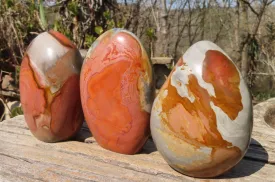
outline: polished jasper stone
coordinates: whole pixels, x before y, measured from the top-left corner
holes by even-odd
[[[163,86],[153,104],[151,119],[151,130],[154,141],[159,151],[171,167],[184,174],[197,177],[211,177],[219,175],[223,173],[238,163],[244,155],[248,147],[250,140],[252,128],[252,106],[250,94],[244,81],[237,68],[223,50],[213,43],[208,41],[200,41],[189,48],[186,52],[180,59]]]
[[[39,34],[31,43],[28,48],[22,61],[20,75],[20,89],[21,101],[26,121],[33,135],[40,140],[47,142],[55,142],[68,139],[74,135],[79,129],[84,119],[81,104],[79,86],[80,72],[82,63],[82,59],[80,53],[72,42],[59,32],[54,31],[50,31]]]
[[[152,68],[145,51],[143,47],[136,36],[126,30],[118,29],[113,29],[106,32],[97,39],[89,50],[85,59],[81,72],[80,86],[82,106],[87,123],[92,133],[96,140],[102,147],[115,152],[126,154],[133,154],[139,151],[146,141],[149,135],[150,125],[149,124],[153,90],[152,79]]]

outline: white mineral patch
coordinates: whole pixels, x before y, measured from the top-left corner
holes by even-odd
[[[177,67],[175,71],[173,73],[171,77],[171,85],[175,87],[177,89],[177,93],[182,97],[186,97],[187,98],[193,103],[195,99],[191,92],[189,93],[187,86],[189,83],[189,79],[188,77],[191,73],[192,75],[192,69],[191,71],[188,67],[184,67],[183,71],[181,68],[183,67]]]
[[[166,129],[159,130],[157,129],[152,131],[152,135],[155,140],[156,138],[158,142],[155,142],[157,146],[158,149],[165,158],[168,158],[170,163],[184,165],[188,166],[193,164],[194,163],[206,163],[210,162],[211,158],[212,148],[207,147],[203,147],[197,148],[191,144],[188,143],[182,140],[180,142],[176,139],[167,133]],[[162,141],[166,141],[169,140],[169,145],[168,143]]]
[[[197,79],[199,84],[202,88],[206,89],[209,95],[214,96],[215,96],[214,87],[210,84],[205,82],[202,78],[202,69],[203,61],[205,57],[205,53],[209,50],[208,48],[209,46],[207,41],[200,41],[201,45],[194,44],[194,45],[189,48],[183,56],[184,65],[176,67],[176,70],[172,73],[171,80],[171,85],[175,87],[177,89],[177,93],[182,97],[186,97],[187,98],[193,103],[195,99],[196,98],[192,95],[193,94],[188,92],[187,86],[189,83],[189,78],[188,78],[192,73]],[[182,84],[178,84],[179,81]]]
[[[150,118],[150,123],[151,131],[156,129],[160,129],[161,127],[161,118],[160,116],[162,112],[162,98],[165,98],[168,94],[168,90],[164,90],[164,91],[159,93],[157,97],[155,99],[153,103],[153,105]]]
[[[249,141],[250,137],[250,132],[252,125],[252,107],[248,90],[243,80],[241,80],[240,85],[240,90],[242,98],[243,110],[238,113],[238,115],[235,120],[232,121],[227,115],[227,114],[223,112],[220,107],[215,106],[211,101],[211,107],[214,111],[216,114],[217,123],[217,127],[220,133],[225,140],[232,143],[233,145],[238,147],[244,152]]]
[[[213,43],[208,41],[200,41],[189,48],[183,56],[183,61],[187,64],[177,67],[171,77],[171,85],[177,89],[178,94],[182,97],[188,98],[192,102],[194,102],[194,97],[191,92],[188,95],[188,90],[186,86],[189,82],[188,76],[191,74],[195,75],[197,79],[199,84],[202,88],[206,89],[209,95],[215,97],[215,93],[214,88],[211,84],[205,82],[202,78],[202,69],[203,61],[205,57],[205,53],[209,50],[217,50],[221,52],[231,60],[230,58],[223,50]],[[212,108],[216,114],[217,120],[217,126],[219,131],[224,139],[231,143],[235,146],[239,147],[243,152],[247,145],[250,135],[249,136],[252,125],[251,123],[252,118],[250,96],[247,87],[241,77],[240,89],[241,95],[242,96],[243,110],[239,112],[237,118],[233,121],[231,121],[227,114],[223,112],[220,108],[216,106],[211,102],[210,104]],[[180,82],[181,84],[177,83]]]
[[[45,72],[51,67],[55,65],[56,61],[57,60],[64,55],[69,51],[69,48],[68,48],[64,46],[50,34],[46,32],[44,32],[36,37],[29,47],[27,51],[27,53],[30,59],[31,65],[37,73],[42,79],[41,81],[43,85],[49,85],[49,84],[45,76]]]
[[[168,146],[166,142],[162,142],[165,141],[163,134],[167,137],[172,137],[166,133],[167,129],[163,125],[161,122],[161,118],[160,115],[162,112],[162,102],[164,98],[168,95],[168,90],[164,90],[163,92],[159,93],[153,104],[153,107],[151,115],[151,121],[150,123],[152,135],[155,142],[160,152],[173,163],[177,163],[183,165],[189,165],[195,162],[209,161],[211,156],[212,148],[204,147],[198,148],[200,149],[195,149],[195,147],[190,144],[184,142],[181,144],[177,143],[179,142],[173,138],[170,139],[171,143],[170,144],[174,150],[181,151],[183,152],[182,155],[175,155]],[[184,156],[189,156],[189,159],[188,157]]]

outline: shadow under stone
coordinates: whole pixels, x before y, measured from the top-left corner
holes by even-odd
[[[216,178],[219,179],[238,178],[252,175],[253,174],[260,170],[262,168],[263,168],[266,163],[268,163],[268,154],[264,147],[256,140],[252,138],[251,141],[249,148],[246,154],[242,160],[234,167],[222,175]]]
[[[136,153],[139,154],[149,154],[157,151],[157,149],[151,137],[149,137],[149,138],[143,147],[140,152]]]
[[[86,122],[84,121],[81,128],[77,134],[75,134],[77,135],[73,137],[72,140],[78,141],[80,142],[91,143],[93,142],[89,142],[91,141],[88,139],[92,137],[92,134],[89,129]]]

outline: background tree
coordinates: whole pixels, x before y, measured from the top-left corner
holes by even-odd
[[[19,1],[15,0],[0,0],[0,62],[1,70],[17,73],[23,55],[30,41],[38,34],[49,29],[54,29],[64,34],[69,38],[74,41],[78,48],[83,49],[88,49],[98,36],[109,29],[117,27],[127,29],[137,35],[140,39],[151,57],[157,57],[161,56],[172,57],[176,61],[191,45],[200,40],[209,40],[214,42],[226,51],[240,69],[242,74],[249,84],[253,95],[257,95],[261,92],[272,94],[270,90],[275,90],[274,71],[274,65],[275,59],[273,47],[275,49],[274,34],[275,0],[57,0],[47,4],[46,0],[23,0]]]

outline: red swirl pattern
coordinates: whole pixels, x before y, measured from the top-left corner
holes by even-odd
[[[147,70],[142,66],[142,62],[147,61],[148,63],[148,58],[144,60],[142,50],[137,40],[129,34],[124,32],[113,33],[107,32],[94,49],[89,54],[82,68],[81,81],[81,94],[83,110],[89,127],[98,143],[105,148],[120,153],[129,154],[133,154],[139,151],[146,141],[149,135],[149,113],[143,110],[140,101],[140,91],[138,85],[140,76],[144,75]]]

